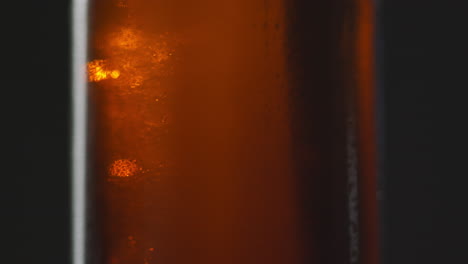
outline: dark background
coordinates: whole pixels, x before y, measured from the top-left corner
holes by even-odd
[[[466,118],[464,109],[467,71],[466,10],[460,1],[433,1],[389,0],[381,1],[379,15],[379,51],[380,119],[382,170],[382,235],[384,264],[445,263],[468,263],[468,223],[466,199],[466,176],[464,146],[466,135],[462,128]],[[2,161],[1,166],[1,240],[6,246],[1,247],[0,263],[31,263],[60,264],[69,262],[69,154],[68,142],[69,124],[69,2],[64,0],[10,1],[1,4],[2,81],[1,92]]]
[[[1,16],[1,81],[1,90],[2,166],[0,189],[1,200],[1,231],[0,235],[3,245],[0,250],[0,263],[23,264],[35,263],[54,264],[67,264],[69,257],[69,172],[68,138],[69,108],[69,18],[68,14],[69,4],[67,0],[45,0],[37,1],[4,1],[0,4]]]

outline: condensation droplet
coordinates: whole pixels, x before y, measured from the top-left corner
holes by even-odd
[[[140,169],[137,164],[135,160],[124,159],[120,159],[115,161],[109,166],[109,173],[111,176],[118,177],[129,177],[135,175]]]

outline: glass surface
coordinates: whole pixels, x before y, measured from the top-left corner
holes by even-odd
[[[116,264],[247,263],[289,264],[296,263],[329,264],[356,263],[377,264],[374,138],[372,60],[372,8],[370,1],[228,0],[96,0],[91,2],[89,14],[90,28],[87,70],[89,95],[88,136],[89,140],[88,161],[91,186],[89,194],[90,230],[90,263]]]

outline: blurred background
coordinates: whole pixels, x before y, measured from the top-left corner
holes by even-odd
[[[380,151],[384,161],[381,165],[381,200],[382,264],[444,263],[468,263],[468,218],[466,212],[466,176],[464,144],[466,135],[461,128],[465,120],[463,91],[466,87],[466,75],[467,43],[465,39],[466,15],[459,1],[437,1],[379,0],[377,14],[378,20],[378,43]],[[1,248],[1,263],[39,263],[50,264],[69,263],[69,151],[70,93],[69,86],[70,44],[69,19],[70,0],[30,1],[8,1],[1,4],[2,16],[2,68],[1,103],[3,148],[1,195],[2,241],[7,245]]]

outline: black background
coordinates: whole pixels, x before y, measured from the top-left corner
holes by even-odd
[[[467,247],[468,243],[468,223],[466,200],[466,147],[466,100],[464,95],[467,84],[466,74],[467,42],[464,32],[468,22],[464,11],[467,7],[461,1],[383,1],[381,22],[383,26],[383,59],[384,107],[385,145],[384,152],[385,160],[383,180],[384,184],[383,206],[384,256],[385,263],[390,264],[423,263],[468,263]]]
[[[467,71],[466,10],[461,1],[432,1],[391,0],[381,2],[379,14],[379,60],[381,95],[380,106],[382,150],[382,235],[384,264],[445,263],[468,263],[468,224],[466,198],[466,154],[463,150],[466,136],[462,128],[466,119],[464,107],[467,103],[463,93],[468,87],[466,81]],[[2,70],[1,99],[2,157],[1,168],[1,237],[0,263],[35,263],[56,264],[69,263],[69,149],[68,145],[69,121],[69,2],[64,0],[4,1],[0,4],[1,16]]]
[[[1,247],[0,263],[23,264],[29,263],[60,264],[69,263],[69,180],[68,176],[69,158],[68,137],[69,127],[69,18],[68,14],[69,2],[64,0],[48,0],[34,1],[3,1],[0,5],[1,15],[2,75],[1,94],[2,159],[1,208],[1,231],[0,236],[4,246]]]

